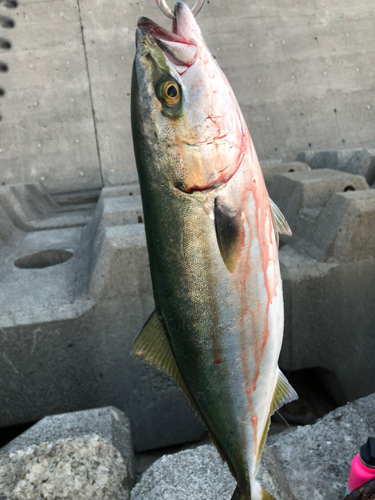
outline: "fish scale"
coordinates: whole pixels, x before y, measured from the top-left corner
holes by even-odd
[[[271,414],[282,404],[297,396],[277,366],[283,330],[283,310],[282,287],[278,259],[278,233],[290,234],[290,229],[280,211],[269,199],[255,150],[233,91],[207,47],[193,15],[184,2],[178,1],[175,7],[172,33],[145,18],[139,19],[132,85],[132,124],[134,147],[144,209],[144,217],[155,303],[155,310],[134,344],[132,353],[164,371],[176,379],[195,410],[207,427],[221,455],[226,461],[238,484],[232,500],[250,500],[273,499],[255,480],[261,452],[267,433]]]

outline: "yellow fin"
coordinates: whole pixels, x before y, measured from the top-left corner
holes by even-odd
[[[270,409],[270,416],[282,406],[295,400],[299,398],[296,392],[290,384],[284,374],[279,370],[277,382]]]
[[[167,338],[164,327],[155,310],[149,318],[134,343],[131,352],[132,355],[138,358],[142,358],[144,361],[153,366],[164,371],[173,378],[181,388],[198,417],[206,427],[210,434],[214,443],[222,457],[225,455],[217,441],[215,436],[211,432],[204,418],[191,395],[184,381]],[[228,461],[228,465],[234,475],[234,469]]]
[[[283,234],[290,236],[293,234],[284,216],[280,210],[274,202],[269,198],[270,204],[272,222],[275,233],[275,237],[278,245],[279,241],[278,233]]]
[[[271,416],[282,406],[294,400],[299,399],[297,393],[289,383],[287,379],[279,368],[277,382],[270,408],[269,415],[263,433],[259,446],[257,456],[258,462],[267,436],[270,423]]]
[[[142,359],[149,364],[164,371],[173,378],[174,378],[184,391],[188,391],[186,387],[165,333],[164,328],[155,310],[148,319],[141,332],[135,341],[132,348],[131,354]]]

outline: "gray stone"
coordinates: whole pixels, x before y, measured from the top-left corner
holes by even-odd
[[[0,427],[36,421],[48,415],[113,405],[124,411],[131,421],[136,450],[156,448],[200,439],[206,432],[174,381],[163,373],[130,356],[132,344],[154,307],[138,185],[122,186],[104,189],[98,203],[87,203],[87,194],[83,193],[81,205],[78,197],[48,196],[38,185],[6,186],[0,189],[0,266],[2,277],[0,288],[1,309],[0,316],[0,371],[6,383],[0,384],[0,400],[7,403],[0,406]]]
[[[222,460],[216,449],[213,445],[204,445],[190,450],[185,450],[172,455],[165,455],[154,463],[142,476],[141,480],[133,489],[131,493],[131,500],[153,500],[157,497],[161,500],[222,500],[231,498],[236,487],[236,483],[227,466]],[[273,456],[266,460],[262,460],[257,478],[266,490],[276,496],[278,500],[291,500],[289,487],[286,480],[280,479],[276,482],[272,479]],[[268,448],[263,454],[269,455]],[[280,464],[275,464],[277,470]]]
[[[359,451],[360,446],[366,441],[368,436],[375,434],[375,394],[333,411],[315,424],[286,431],[268,438],[262,456],[258,479],[263,486],[279,500],[342,500],[345,495],[346,484],[352,459]],[[161,500],[213,500],[230,499],[235,487],[235,482],[212,444],[163,457],[152,465],[131,492],[131,500],[153,500],[157,497]]]
[[[64,439],[51,442],[46,442],[0,456],[0,493],[8,500],[36,500],[40,498],[51,500],[58,498],[65,498],[69,500],[91,500],[95,498],[103,500],[129,500],[130,485],[127,467],[123,458],[116,448],[98,435]]]
[[[281,471],[288,481],[292,495],[291,499],[302,500],[306,499],[321,500],[342,500],[344,496],[352,458],[358,453],[361,445],[367,441],[368,436],[375,434],[375,394],[335,410],[312,426],[299,427],[293,432],[287,432],[271,437],[269,441],[269,448],[281,465]]]
[[[70,438],[76,438],[94,434],[99,436],[115,447],[120,453],[125,460],[127,471],[127,476],[131,484],[134,480],[134,458],[130,424],[128,419],[123,412],[114,407],[107,407],[103,408],[68,413],[45,417],[22,434],[0,449],[0,456],[6,454],[13,453],[21,449],[25,449],[33,445],[38,445],[42,443],[63,440]]]
[[[235,488],[235,482],[229,471],[228,467],[224,464],[213,445],[205,445],[191,450],[187,450],[171,455],[166,455],[154,463],[143,475],[140,482],[134,487],[131,493],[131,500],[153,500],[157,498],[161,500],[213,500],[231,498]]]
[[[306,163],[313,169],[324,169],[328,168],[363,176],[369,185],[373,184],[375,180],[375,149],[345,149],[341,150],[315,151],[308,151],[302,152],[297,155],[297,161],[301,161]]]

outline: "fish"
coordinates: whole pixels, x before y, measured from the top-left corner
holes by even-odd
[[[256,475],[271,416],[281,405],[296,399],[297,395],[277,365],[282,342],[284,320],[282,286],[278,256],[278,234],[291,234],[289,226],[280,210],[269,198],[253,143],[231,86],[205,42],[194,15],[183,1],[177,0],[173,14],[172,31],[167,30],[145,17],[139,18],[136,34],[136,53],[133,67],[131,97],[131,118],[134,149],[142,197],[146,237],[155,304],[155,308],[133,345],[132,354],[167,373],[175,379],[207,429],[222,458],[238,483],[231,500],[257,500],[274,499],[257,482]]]

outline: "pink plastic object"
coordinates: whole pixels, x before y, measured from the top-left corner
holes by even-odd
[[[348,480],[348,492],[352,492],[352,491],[371,479],[375,478],[375,438],[369,437],[367,443],[361,446],[360,453],[354,457],[352,461],[351,468]]]
[[[355,489],[371,479],[375,478],[375,468],[370,468],[364,465],[361,461],[359,454],[354,457],[352,461],[351,468],[348,480],[348,489],[350,493]]]

